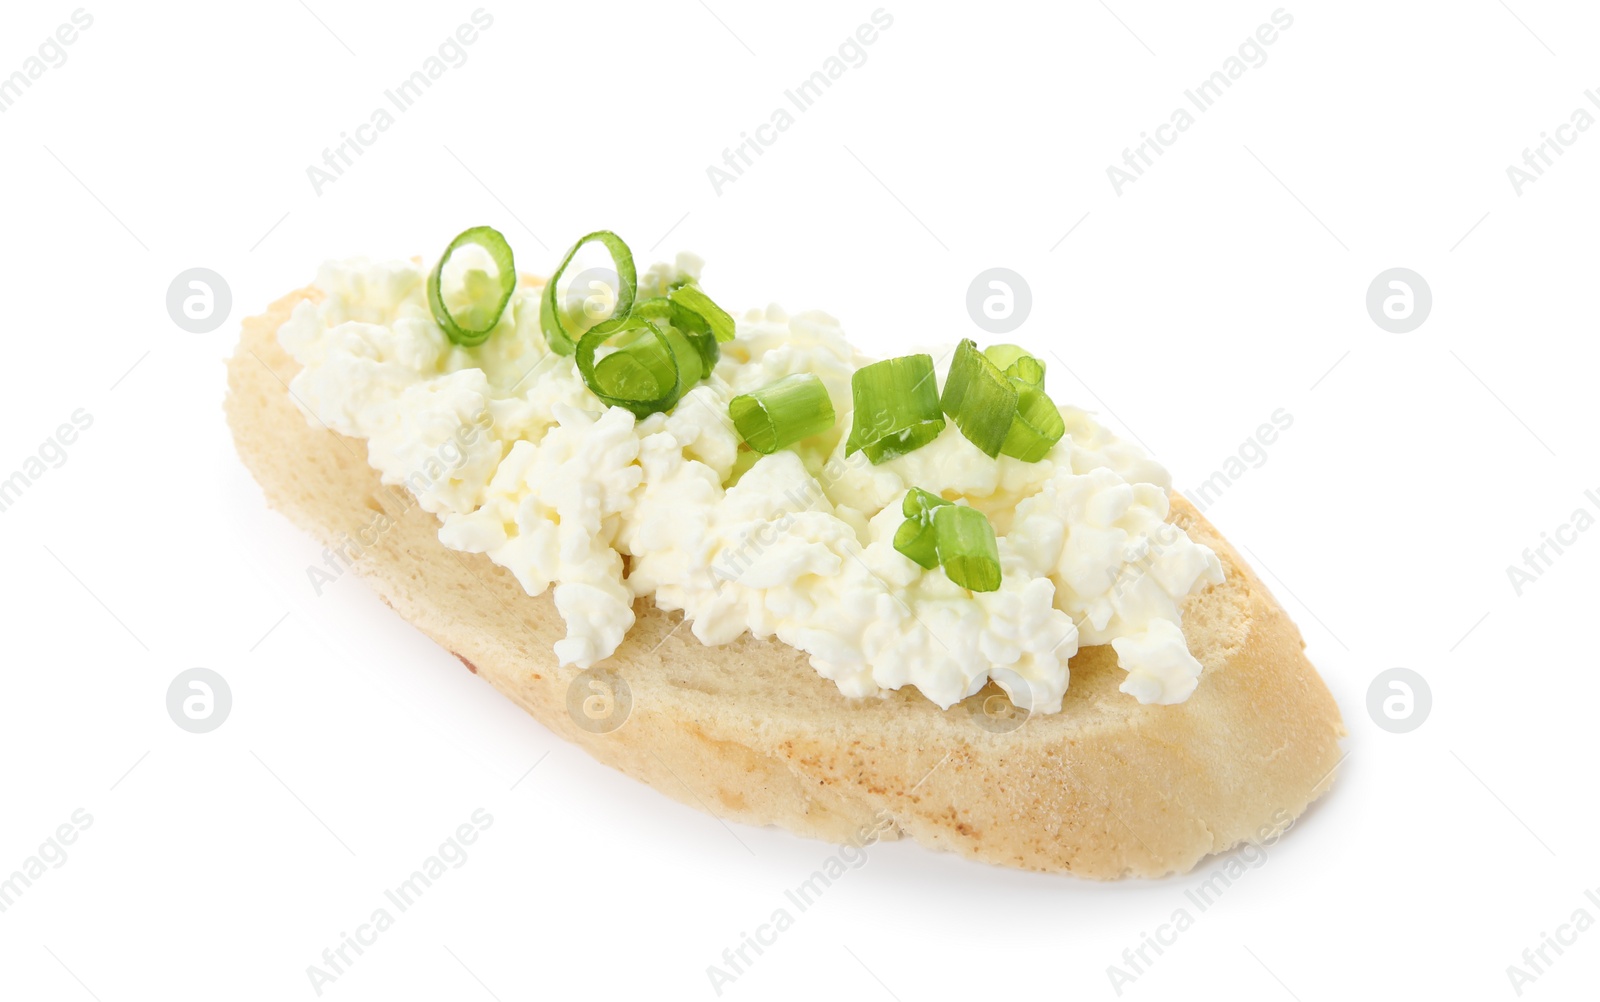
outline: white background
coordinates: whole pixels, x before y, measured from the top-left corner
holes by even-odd
[[[1012,267],[1031,284],[1034,311],[1015,339],[1060,353],[1051,390],[1147,444],[1191,490],[1281,407],[1295,423],[1208,511],[1296,618],[1352,732],[1336,788],[1131,985],[1124,998],[1516,997],[1505,969],[1582,907],[1598,919],[1593,707],[1600,690],[1592,641],[1600,532],[1586,533],[1518,596],[1505,571],[1600,489],[1595,446],[1594,192],[1600,129],[1588,131],[1519,196],[1505,170],[1589,100],[1599,19],[1588,5],[1538,0],[1288,6],[1294,25],[1143,177],[1117,194],[1105,172],[1271,17],[1269,3],[899,5],[868,54],[720,195],[705,172],[871,17],[875,3],[754,4],[726,0],[488,6],[494,25],[345,175],[317,195],[305,171],[467,20],[476,5],[277,0],[260,4],[94,5],[92,26],[0,118],[0,264],[6,299],[0,478],[19,468],[78,407],[94,424],[0,519],[6,579],[0,874],[18,866],[80,807],[94,822],[0,919],[0,996],[21,999],[314,999],[306,972],[478,807],[494,817],[462,867],[451,871],[323,994],[329,998],[716,997],[705,973],[834,850],[780,831],[723,825],[608,770],[551,735],[388,611],[352,576],[315,598],[304,572],[320,549],[270,510],[235,456],[219,405],[237,324],[338,255],[431,255],[468,224],[497,225],[533,272],[588,229],[616,228],[646,261],[691,248],[709,260],[704,286],[728,307],[826,308],[871,352],[977,334],[963,307],[968,284],[983,268]],[[878,845],[730,986],[723,998],[1116,998],[1106,969],[1166,920],[1217,861],[1182,879],[1103,885],[987,867],[905,844]],[[220,730],[193,736],[166,716],[168,682],[195,665],[224,674],[235,704]],[[231,284],[232,317],[208,335],[180,331],[163,305],[172,277],[201,265]],[[1413,733],[1387,734],[1366,713],[1368,683],[1398,665],[1432,683],[1433,715]],[[1431,284],[1433,314],[1411,334],[1381,331],[1363,303],[1374,275],[1399,265]],[[31,2],[0,14],[0,76],[20,68],[74,7]],[[1574,999],[1600,976],[1600,931],[1586,931],[1523,994]]]

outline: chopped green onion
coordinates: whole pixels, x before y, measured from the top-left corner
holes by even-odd
[[[1024,349],[1019,346],[1010,344],[996,344],[988,347],[983,350],[984,355],[998,367],[1004,370],[1019,358],[1029,357]]]
[[[646,319],[671,321],[672,316],[671,303],[664,297],[655,297],[638,302],[633,308],[632,315]]]
[[[714,335],[706,333],[687,334],[689,342],[693,346],[700,356],[703,376],[709,376],[717,364],[720,358],[720,348]]]
[[[826,387],[816,375],[809,373],[796,373],[733,399],[729,406],[730,415],[741,437],[757,452],[768,455],[802,439],[830,430],[835,420],[835,414]]]
[[[1015,409],[998,452],[1027,462],[1036,462],[1044,458],[1064,433],[1064,422],[1057,407],[1044,391],[1045,364],[1017,346],[1003,344],[989,346],[982,354],[996,367],[1004,369],[1004,375],[1017,392]],[[956,370],[953,362],[951,379],[947,379],[946,394],[947,399]]]
[[[978,509],[956,504],[914,486],[907,493],[901,505],[905,520],[897,529],[893,542],[896,550],[926,569],[941,565],[952,582],[974,591],[995,591],[1000,587],[1001,575],[996,537],[988,520]]]
[[[656,297],[637,303],[633,309],[634,315],[653,320],[664,320],[680,331],[699,356],[701,373],[693,382],[710,374],[721,357],[717,339],[711,327],[700,314],[689,309],[670,297]]]
[[[702,378],[710,371],[703,363],[701,352],[694,343],[695,337],[672,323],[672,313],[670,306],[664,298],[659,297],[636,303],[630,315],[635,318],[654,321],[667,337],[680,364],[679,369],[686,387]],[[616,347],[625,347],[635,341],[651,339],[652,335],[642,326]]]
[[[949,370],[940,404],[944,414],[952,418],[965,437],[991,458],[999,454],[1017,409],[1018,390],[995,363],[978,350],[973,340],[962,340],[957,348]]]
[[[952,505],[937,507],[932,516],[936,550],[940,562],[951,582],[973,591],[997,591],[1001,582],[1001,571],[995,534],[991,525],[981,511],[969,506]]]
[[[899,526],[893,539],[893,544],[895,549],[925,569],[933,569],[938,563],[934,531],[930,520],[927,524],[908,519]]]
[[[932,524],[932,513],[935,508],[953,504],[948,501],[922,489],[913,487],[907,493],[902,504],[902,510],[905,520],[897,529],[893,542],[894,548],[924,568],[931,569],[939,564],[934,532]]]
[[[694,343],[693,337],[672,326],[667,326],[663,331],[668,341],[678,368],[680,385],[680,397],[688,388],[701,381],[709,372],[699,350]]]
[[[1031,356],[1023,355],[1013,361],[1006,369],[1006,375],[1014,380],[1043,390],[1045,370],[1044,363]]]
[[[1045,364],[1029,354],[1019,346],[1007,344],[996,344],[984,349],[984,355],[998,368],[1002,369],[1007,377],[1042,389],[1045,371]]]
[[[921,488],[911,487],[902,502],[902,513],[907,518],[928,516],[933,508],[954,503]]]
[[[684,284],[672,290],[667,298],[676,306],[692,314],[700,321],[697,331],[711,333],[717,342],[731,341],[735,336],[735,324],[733,319],[694,284]]]
[[[1064,433],[1064,421],[1056,405],[1040,387],[1025,385],[1014,379],[1018,386],[1018,404],[1000,451],[1005,455],[1027,462],[1036,462],[1044,458]]]
[[[1017,409],[1000,453],[1029,462],[1035,462],[1044,458],[1064,433],[1064,422],[1057,407],[1044,391],[1045,363],[1013,346],[994,346],[1013,350],[1005,372],[1018,391]]]
[[[637,275],[632,255],[626,243],[612,231],[595,231],[580,238],[568,252],[546,285],[540,308],[540,325],[551,349],[561,355],[573,354],[578,339],[585,332],[569,330],[563,320],[563,310],[557,302],[557,293],[559,282],[566,269],[581,248],[591,242],[598,242],[607,249],[615,265],[619,286],[616,290],[617,301],[609,320],[626,318],[631,311],[637,290]]]
[[[470,347],[483,343],[497,325],[514,291],[517,279],[513,254],[503,235],[491,227],[479,226],[464,231],[455,237],[447,247],[428,279],[427,294],[432,316],[454,344]],[[480,303],[474,303],[468,323],[464,324],[454,316],[444,303],[441,288],[442,271],[456,250],[467,244],[479,246],[489,254],[498,271],[493,280],[499,287],[492,309],[482,309]]]
[[[881,361],[859,369],[852,376],[853,415],[851,432],[847,441],[847,456],[861,450],[876,465],[911,452],[935,439],[946,424],[941,414],[932,358],[926,354],[916,354]]]
[[[735,334],[735,322],[687,277],[666,287],[667,294],[636,303],[639,281],[630,248],[614,232],[601,230],[584,235],[570,248],[546,285],[540,301],[540,326],[551,349],[558,354],[577,354],[578,367],[586,385],[607,404],[625,407],[640,417],[670,409],[692,385],[707,377],[720,359],[719,341],[731,340]],[[594,241],[607,249],[617,270],[616,301],[610,316],[583,329],[567,326],[573,320],[558,301],[559,282],[581,248]],[[602,356],[601,348],[612,349]]]
[[[608,405],[624,407],[640,418],[671,408],[680,397],[683,384],[679,360],[669,336],[649,320],[638,316],[621,316],[602,321],[584,333],[576,346],[576,363],[586,386]],[[597,353],[611,338],[625,338],[612,352],[596,360]]]
[[[673,345],[675,355],[679,362],[681,390],[686,393],[688,388],[708,376],[720,358],[720,350],[714,337],[708,332],[698,332],[693,330],[698,318],[673,305],[666,297],[655,297],[636,303],[633,308],[632,316],[665,323],[659,323]]]

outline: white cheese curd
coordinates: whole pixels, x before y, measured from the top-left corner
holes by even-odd
[[[540,286],[519,286],[491,336],[472,349],[453,345],[431,318],[421,264],[357,260],[328,264],[319,274],[320,303],[301,302],[278,334],[300,366],[290,390],[309,421],[367,441],[369,460],[387,484],[405,484],[441,522],[440,542],[507,567],[531,596],[550,590],[568,629],[554,650],[561,663],[587,667],[613,654],[632,625],[636,597],[684,614],[695,637],[709,645],[727,644],[745,633],[795,646],[846,696],[873,697],[909,685],[945,708],[995,681],[1020,708],[1057,713],[1069,682],[1068,659],[1083,645],[1110,644],[1127,673],[1122,690],[1141,702],[1179,703],[1192,693],[1201,672],[1181,633],[1180,602],[1191,592],[1223,579],[1217,556],[1167,521],[1169,478],[1161,467],[1074,407],[1061,407],[1067,432],[1042,462],[990,459],[949,423],[933,443],[878,466],[845,453],[853,371],[872,361],[850,345],[836,320],[818,311],[790,316],[776,306],[743,315],[712,373],[666,413],[641,418],[606,406],[586,388],[572,358],[551,352],[538,325]],[[996,531],[1003,578],[995,592],[971,592],[893,549],[903,498],[913,486],[983,511]],[[830,431],[766,457],[744,449],[727,413],[732,398],[798,372],[815,374],[829,391],[838,419]],[[443,272],[445,302],[464,304],[492,271],[492,260],[465,247]],[[700,275],[701,260],[684,253],[640,275],[640,299]],[[568,297],[614,295],[598,285]],[[948,367],[949,348],[935,348],[940,371]]]
[[[554,646],[561,663],[587,667],[614,652],[633,623],[632,593],[623,581],[623,560],[613,545],[622,514],[633,506],[633,493],[644,478],[637,461],[640,446],[632,413],[611,407],[599,415],[558,404],[555,424],[537,444],[524,440],[516,442],[487,487],[484,505],[473,513],[446,516],[439,536],[446,546],[470,552],[484,552],[497,563],[510,569],[530,595],[538,595],[554,583],[554,601],[569,627],[568,636]]]
[[[1199,585],[1222,582],[1221,564],[1211,549],[1192,542],[1181,530],[1165,521],[1170,509],[1165,490],[1151,483],[1129,483],[1108,467],[1095,467],[1082,474],[1062,472],[1017,504],[1010,535],[1035,572],[1048,576],[1056,586],[1054,603],[1077,622],[1084,645],[1112,644],[1122,668],[1130,673],[1120,688],[1143,702],[1180,703],[1192,693],[1202,668],[1189,652],[1181,632],[1179,602]],[[1135,638],[1139,643],[1123,645],[1118,638]]]

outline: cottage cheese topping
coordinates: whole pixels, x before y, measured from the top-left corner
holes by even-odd
[[[1217,556],[1169,523],[1167,472],[1075,408],[1062,407],[1067,433],[1042,462],[988,458],[949,424],[934,443],[878,466],[844,453],[852,372],[870,360],[851,348],[835,320],[816,311],[790,317],[775,307],[745,314],[714,372],[667,413],[639,420],[622,408],[606,408],[584,386],[572,358],[550,352],[538,327],[539,287],[520,287],[489,339],[473,349],[452,345],[430,317],[420,265],[353,261],[326,264],[318,277],[322,303],[301,302],[278,336],[302,367],[290,387],[308,420],[367,441],[369,460],[387,484],[406,484],[441,521],[440,540],[455,550],[486,553],[535,596],[550,588],[568,631],[554,649],[561,663],[587,667],[613,654],[631,626],[637,596],[683,613],[701,642],[724,645],[746,632],[795,646],[847,696],[874,696],[909,684],[945,708],[994,680],[1020,708],[1057,713],[1068,684],[1068,659],[1083,645],[1110,644],[1128,675],[1121,689],[1142,702],[1179,703],[1194,691],[1200,671],[1180,632],[1180,602],[1192,591],[1223,579]],[[1003,583],[996,592],[971,593],[893,549],[902,498],[912,485],[981,509],[996,529]],[[727,415],[732,397],[801,371],[824,381],[841,419],[832,431],[766,457],[743,449]],[[641,296],[701,267],[698,258],[684,255],[641,276]],[[458,253],[443,277],[447,302],[488,265]]]

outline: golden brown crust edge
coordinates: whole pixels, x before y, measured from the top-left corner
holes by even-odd
[[[636,604],[637,623],[608,665],[626,681],[633,704],[625,724],[604,734],[578,727],[566,704],[576,669],[557,667],[550,647],[565,631],[549,595],[529,597],[510,574],[481,555],[452,552],[437,541],[438,520],[412,503],[404,489],[385,487],[366,460],[365,443],[307,423],[285,389],[297,366],[277,343],[276,332],[297,302],[317,295],[305,288],[276,301],[264,315],[248,319],[228,370],[226,411],[239,453],[274,507],[331,547],[384,525],[353,566],[390,606],[548,727],[601,760],[673,797],[726,819],[784,827],[799,834],[842,843],[872,828],[990,863],[1104,879],[1185,872],[1206,855],[1281,828],[1332,784],[1344,730],[1338,708],[1307,658],[1299,631],[1241,558],[1179,494],[1173,497],[1174,519],[1220,555],[1227,580],[1186,602],[1184,632],[1206,671],[1195,694],[1181,706],[1141,706],[1116,689],[1122,676],[1108,648],[1086,648],[1071,660],[1071,683],[1062,714],[1030,718],[1011,731],[996,727],[979,711],[983,694],[945,712],[911,690],[880,700],[847,700],[786,644],[745,638],[721,648],[705,647],[647,600]]]

